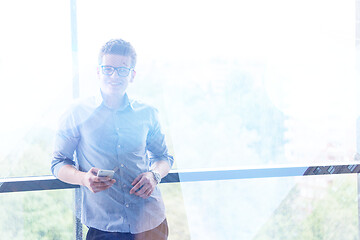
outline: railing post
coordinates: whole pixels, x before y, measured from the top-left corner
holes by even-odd
[[[82,240],[83,238],[82,234],[83,234],[82,224],[80,219],[81,217],[80,198],[80,188],[76,188],[74,191],[74,212],[75,230],[75,239],[78,240]]]

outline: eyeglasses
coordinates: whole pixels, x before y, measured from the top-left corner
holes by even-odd
[[[114,72],[116,70],[119,76],[123,77],[127,77],[129,74],[132,69],[133,71],[133,68],[120,67],[106,66],[102,65],[101,67],[103,75],[111,76]]]

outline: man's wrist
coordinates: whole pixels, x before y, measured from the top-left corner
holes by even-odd
[[[77,174],[80,181],[80,184],[78,185],[85,186],[86,186],[85,180],[86,174],[86,172],[82,172],[80,171],[76,173],[76,176]]]
[[[160,173],[157,172],[153,170],[150,170],[150,171],[153,175],[154,179],[157,183],[158,185],[161,181],[161,177]]]

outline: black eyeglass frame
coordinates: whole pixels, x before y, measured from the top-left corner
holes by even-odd
[[[104,75],[109,76],[113,75],[115,71],[117,72],[118,76],[123,77],[127,77],[134,68],[120,67],[115,67],[107,65],[100,65],[102,72]],[[111,72],[105,72],[105,68],[111,69]],[[126,70],[127,71],[119,72],[122,70]]]

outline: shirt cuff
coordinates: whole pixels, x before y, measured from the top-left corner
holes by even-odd
[[[173,157],[171,155],[167,155],[167,156],[152,158],[151,161],[153,163],[160,161],[165,161],[169,164],[170,168],[172,168],[174,161]]]

